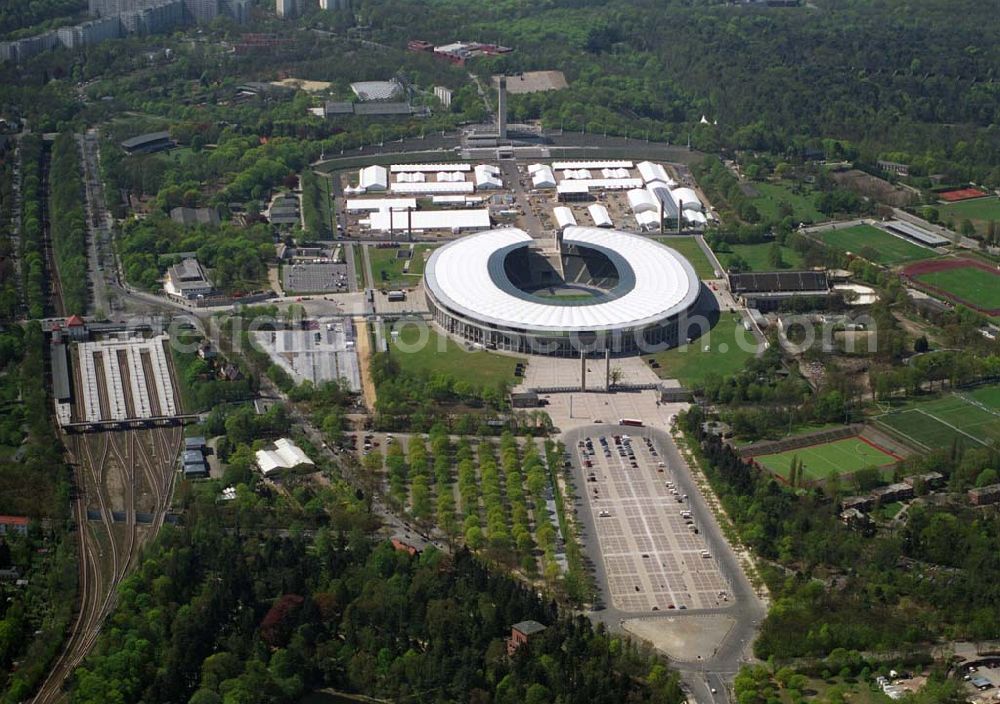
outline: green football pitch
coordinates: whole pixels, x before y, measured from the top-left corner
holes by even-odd
[[[945,448],[957,441],[967,446],[987,446],[994,441],[1000,442],[1000,386],[994,385],[949,394],[933,400],[912,402],[902,409],[881,416],[876,420],[912,441],[915,445],[930,448]]]
[[[801,460],[803,468],[802,477],[808,481],[825,479],[835,474],[849,474],[866,467],[874,466],[879,467],[894,463],[896,458],[856,437],[851,437],[832,442],[809,446],[775,454],[758,456],[754,458],[756,462],[775,474],[787,479],[793,459]]]

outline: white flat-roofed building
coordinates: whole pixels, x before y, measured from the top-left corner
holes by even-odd
[[[549,168],[551,171],[551,167],[549,167],[544,164],[538,163],[534,163],[536,164],[531,164],[527,166],[527,172],[529,175],[533,174],[539,170],[545,168]]]
[[[347,199],[346,204],[346,210],[350,213],[357,213],[370,212],[388,209],[417,209],[416,198],[374,198],[372,199]]]
[[[436,182],[414,183],[392,183],[390,189],[393,194],[411,195],[427,195],[457,193],[472,193],[476,190],[473,182],[464,181],[460,182]]]
[[[436,172],[440,171],[457,172],[469,172],[473,169],[470,164],[462,163],[445,163],[441,164],[395,164],[390,166],[391,173],[418,172]]]
[[[578,181],[563,181],[558,184],[556,189],[557,195],[557,200],[562,201],[585,200],[589,198],[589,189],[586,183]]]
[[[565,184],[579,184],[587,190],[600,190],[609,191],[626,190],[638,188],[643,188],[644,184],[643,180],[637,178],[615,179],[592,179],[568,179],[560,181],[560,185]]]
[[[594,203],[588,206],[588,213],[596,227],[609,228],[613,227],[613,222],[607,209],[604,205]]]
[[[360,170],[359,177],[359,188],[366,192],[373,191],[384,191],[388,189],[389,185],[388,173],[385,167],[378,165],[371,165]]]
[[[561,230],[567,227],[578,225],[571,209],[565,206],[558,206],[553,209],[553,215],[556,221],[557,227]]]
[[[646,189],[640,188],[628,191],[627,196],[630,206],[635,214],[648,211],[659,212],[659,203]]]
[[[369,219],[370,230],[381,232],[407,232],[410,228],[414,231],[444,230],[453,232],[485,230],[491,227],[489,210],[477,209],[422,211],[383,211],[373,212]]]
[[[555,188],[557,184],[552,170],[548,166],[543,166],[531,174],[532,180],[532,184],[534,188],[548,189]]]
[[[467,197],[463,195],[434,195],[431,200],[433,205],[466,205],[468,201]]]
[[[669,182],[670,178],[662,165],[653,163],[648,161],[638,162],[636,166],[642,179],[646,182],[655,181],[660,181]]]
[[[263,474],[267,475],[275,471],[283,469],[290,469],[301,466],[314,466],[314,462],[293,442],[286,438],[281,438],[275,441],[273,449],[265,449],[255,452],[258,466]]]
[[[629,169],[633,167],[633,162],[628,160],[593,160],[589,161],[568,161],[554,162],[551,167],[556,170],[575,169],[587,169],[622,168]]]

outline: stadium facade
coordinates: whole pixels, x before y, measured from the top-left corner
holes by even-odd
[[[460,239],[436,250],[427,262],[424,275],[426,300],[436,322],[449,333],[484,347],[520,353],[564,356],[616,354],[625,355],[654,351],[678,345],[682,325],[698,301],[701,285],[690,263],[674,250],[645,237],[607,228],[569,226],[564,229],[550,252],[539,251],[538,242],[518,228],[492,230]]]

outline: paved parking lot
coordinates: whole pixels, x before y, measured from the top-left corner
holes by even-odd
[[[672,609],[706,609],[729,605],[729,587],[706,543],[699,527],[702,519],[692,507],[673,477],[674,472],[652,440],[641,437],[628,438],[626,426],[612,426],[603,436],[595,432],[572,447],[583,472],[584,486],[607,576],[609,596],[614,607],[624,612],[666,611]]]
[[[282,268],[283,279],[282,284],[285,291],[296,292],[345,292],[349,290],[349,276],[352,275],[346,263],[320,262],[285,264]]]

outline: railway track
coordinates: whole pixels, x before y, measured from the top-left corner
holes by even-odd
[[[31,702],[35,704],[55,704],[65,697],[64,685],[96,643],[105,620],[117,604],[117,587],[134,567],[143,546],[155,537],[164,522],[169,509],[175,475],[174,464],[182,436],[180,428],[156,428],[150,429],[68,436],[67,444],[81,480],[75,508],[80,544],[80,593],[79,610],[63,648]],[[120,475],[124,520],[116,523],[114,503],[118,495],[111,488],[111,464],[116,464]],[[137,518],[140,502],[152,506],[153,521],[149,526],[140,528]],[[99,520],[88,520],[88,505],[92,501],[96,506]]]

